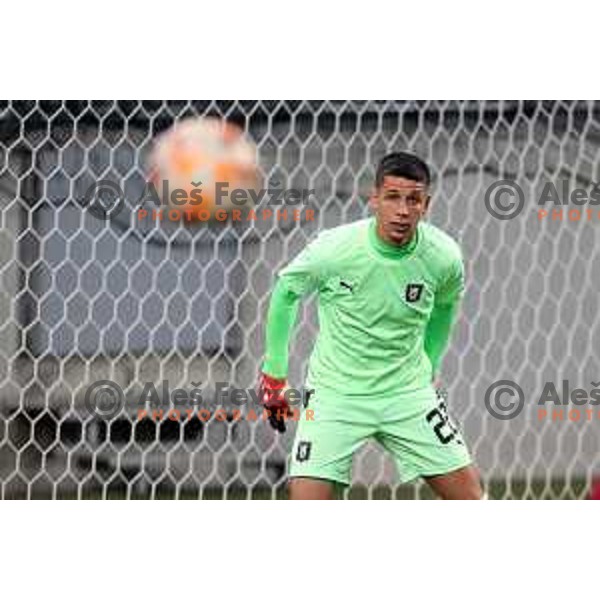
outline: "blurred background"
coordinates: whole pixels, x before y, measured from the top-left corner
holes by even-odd
[[[599,379],[600,334],[597,291],[600,280],[599,221],[538,221],[535,201],[547,181],[569,181],[572,187],[587,187],[599,179],[600,103],[568,101],[1,101],[0,106],[0,486],[2,498],[272,498],[285,496],[285,462],[295,428],[278,437],[263,422],[138,421],[132,401],[108,422],[88,413],[83,402],[88,386],[98,380],[115,380],[130,400],[149,382],[185,388],[197,380],[209,387],[218,381],[242,388],[253,387],[262,357],[264,320],[274,275],[319,230],[369,216],[367,202],[378,160],[392,149],[414,151],[430,164],[434,177],[430,220],[459,240],[466,258],[468,285],[460,320],[444,364],[442,380],[449,391],[450,413],[459,421],[493,498],[585,498],[598,462],[600,422],[538,421],[535,401],[546,381],[571,380],[572,386],[588,389]],[[256,146],[263,182],[316,190],[308,206],[315,211],[315,220],[188,224],[137,220],[134,206],[145,186],[145,166],[153,137],[188,116],[216,115],[240,125]],[[349,498],[430,498],[422,484],[397,486],[393,464],[373,445],[367,445],[356,458]],[[527,400],[521,416],[509,421],[494,420],[482,402],[488,386],[499,379],[513,379],[525,390]],[[523,214],[502,222],[489,215],[483,200],[487,188],[498,179],[515,179],[526,193]],[[98,219],[79,201],[97,180],[112,180],[125,191],[125,208],[111,219]],[[314,302],[308,301],[301,313],[291,354],[291,384],[301,386],[315,331]]]

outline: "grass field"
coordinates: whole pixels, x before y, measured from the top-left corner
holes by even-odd
[[[178,490],[157,486],[153,492],[150,488],[145,494],[135,493],[128,495],[125,489],[108,488],[105,492],[98,488],[84,487],[81,492],[68,491],[52,494],[50,490],[40,491],[33,489],[28,493],[23,489],[5,492],[2,499],[63,499],[67,500],[80,499],[96,500],[100,499],[119,500],[127,499],[136,500],[252,500],[287,499],[287,492],[284,485],[274,488],[258,485],[252,488],[239,485],[232,485],[227,488],[213,486],[193,491],[188,489]],[[565,500],[584,499],[588,493],[589,483],[583,478],[566,479],[562,478],[555,478],[549,481],[539,479],[528,481],[523,479],[507,481],[489,481],[486,487],[490,499],[506,499],[521,500],[528,499],[551,500],[561,499]],[[435,499],[430,490],[424,485],[377,486],[370,489],[365,486],[354,485],[339,494],[340,499],[357,500],[392,500]]]

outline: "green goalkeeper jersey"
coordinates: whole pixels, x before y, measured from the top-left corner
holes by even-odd
[[[267,321],[264,372],[278,378],[286,378],[288,369],[288,347],[301,297],[312,292],[318,293],[319,333],[309,362],[308,385],[344,396],[393,396],[430,385],[447,344],[464,286],[464,271],[460,247],[450,236],[427,222],[420,223],[416,234],[408,245],[399,247],[388,244],[377,235],[375,219],[366,219],[324,231],[280,272],[271,299]]]

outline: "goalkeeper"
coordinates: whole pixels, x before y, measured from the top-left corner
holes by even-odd
[[[318,293],[320,330],[310,359],[307,386],[314,390],[309,402],[314,414],[313,420],[300,420],[291,454],[289,492],[291,499],[333,499],[336,484],[349,485],[353,455],[369,438],[378,441],[394,458],[402,481],[422,477],[439,497],[446,499],[478,499],[483,496],[479,478],[461,434],[449,418],[444,403],[432,384],[449,339],[464,286],[464,272],[460,248],[450,236],[422,220],[428,210],[430,175],[427,164],[407,152],[386,155],[377,168],[375,190],[370,200],[375,217],[324,231],[279,273],[272,295],[267,319],[265,358],[261,375],[261,390],[274,427],[285,431],[285,415],[289,407],[280,391],[285,387],[288,370],[288,346],[302,296],[312,292]]]

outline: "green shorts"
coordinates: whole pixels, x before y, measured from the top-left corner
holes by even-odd
[[[350,481],[353,456],[363,443],[370,440],[378,441],[394,458],[401,482],[409,481],[420,476],[426,477],[445,474],[469,465],[472,461],[462,435],[447,413],[445,400],[441,398],[433,387],[427,387],[403,396],[392,398],[362,398],[342,397],[331,392],[315,391],[299,421],[290,459],[289,476],[323,479],[348,485]]]

